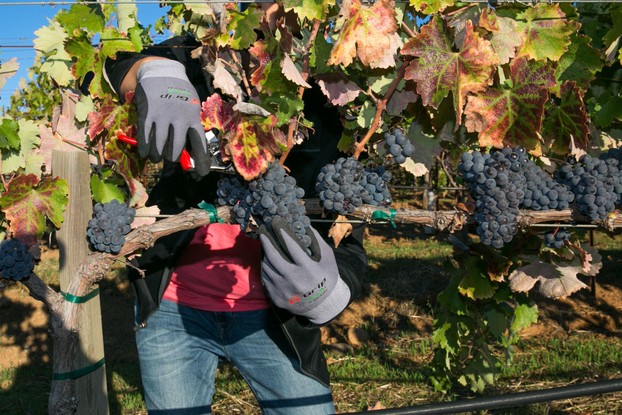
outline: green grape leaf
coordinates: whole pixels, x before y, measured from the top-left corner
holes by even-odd
[[[511,324],[510,329],[512,333],[520,333],[524,329],[538,322],[538,309],[537,305],[518,304],[514,310],[514,317]]]
[[[333,72],[315,76],[315,79],[320,88],[331,104],[338,106],[343,106],[353,101],[363,92],[360,87],[346,77],[346,76],[339,72]]]
[[[325,20],[328,15],[329,9],[336,4],[336,0],[284,0],[282,2],[285,12],[292,10],[297,14],[301,21],[305,20],[312,21],[316,19],[319,20]]]
[[[304,108],[304,101],[296,97],[283,96],[278,94],[276,94],[263,98],[262,105],[274,113],[276,117],[276,126],[280,126],[288,123],[292,117],[301,112]]]
[[[0,89],[2,89],[6,81],[10,78],[16,74],[19,68],[19,63],[17,62],[17,58],[11,58],[9,61],[0,62]]]
[[[427,14],[433,14],[444,11],[445,9],[454,5],[456,0],[409,0],[409,4],[415,8],[419,12]]]
[[[11,149],[18,150],[20,147],[20,140],[18,132],[19,128],[19,124],[15,121],[11,120],[7,118],[3,118],[0,127],[0,153],[4,153],[3,149]]]
[[[567,19],[559,4],[536,3],[533,7],[528,7],[524,12],[517,14],[517,20],[519,23],[519,28],[524,34],[524,42],[519,50],[519,54],[526,54],[530,59],[541,60],[549,59],[553,61],[558,61],[567,50],[571,42],[570,36],[581,27],[577,21]]]
[[[9,223],[8,230],[17,238],[31,247],[42,237],[46,227],[46,218],[59,228],[63,221],[63,213],[68,203],[68,186],[65,180],[57,178],[47,178],[41,181],[34,175],[20,175],[13,178],[7,185],[6,191],[0,198],[0,205]]]
[[[489,41],[481,38],[473,29],[471,21],[467,21],[463,49],[459,52],[453,52],[452,43],[446,34],[443,21],[439,18],[434,18],[431,22],[423,26],[419,34],[406,43],[401,52],[403,55],[416,57],[410,63],[405,73],[405,79],[416,81],[417,87],[417,93],[421,96],[423,105],[437,109],[445,97],[452,91],[454,99],[454,108],[457,114],[458,124],[461,120],[464,105],[467,95],[485,90],[492,82],[492,78],[498,59]]]
[[[518,24],[515,19],[498,15],[489,9],[484,9],[481,14],[479,21],[480,26],[491,32],[490,40],[492,47],[499,57],[499,63],[503,65],[506,64],[515,56],[517,48],[523,43],[523,35],[518,29]]]
[[[606,54],[607,63],[611,65],[617,58],[620,63],[622,63],[622,49],[619,44],[622,40],[622,7],[618,4],[610,8],[610,12],[612,21],[612,26],[609,31],[605,34],[603,38]]]
[[[612,91],[608,90],[596,98],[592,98],[589,102],[589,111],[592,121],[597,127],[604,128],[609,128],[614,121],[622,121],[622,96],[618,94],[614,94]]]
[[[506,146],[515,146],[522,145],[536,155],[541,155],[541,147],[537,135],[541,128],[545,102],[549,97],[548,89],[556,85],[551,65],[541,61],[531,61],[523,56],[513,60],[510,66],[510,86],[506,88],[492,88],[473,96],[469,96],[465,111],[465,126],[469,132],[479,132],[479,144],[483,147],[491,146],[499,148]]]
[[[316,36],[316,37],[309,51],[309,62],[311,67],[314,68],[314,73],[318,74],[321,73],[331,72],[334,70],[327,63],[328,59],[329,59],[332,47],[330,43],[322,36]]]
[[[57,21],[51,21],[49,26],[41,28],[34,32],[36,36],[33,42],[36,50],[45,55],[45,59],[40,69],[42,73],[47,73],[56,82],[61,85],[69,85],[74,79],[70,69],[73,64],[71,57],[63,48],[68,36],[63,27]]]
[[[7,152],[2,152],[2,159],[0,162],[0,174],[9,174],[17,171],[21,169],[20,173],[25,174],[33,174],[40,178],[45,160],[38,150],[40,145],[39,130],[39,125],[34,121],[23,119],[18,120],[19,127],[18,132],[20,143],[20,149]]]
[[[79,79],[83,79],[86,74],[93,71],[96,66],[95,62],[96,58],[96,51],[92,46],[89,38],[85,36],[70,38],[66,44],[66,51],[72,56],[76,57],[75,63],[72,67],[74,75]]]
[[[291,94],[293,89],[295,93],[294,84],[285,77],[281,69],[282,54],[280,51],[280,45],[273,37],[268,40],[259,40],[248,50],[258,63],[256,69],[251,73],[250,80],[252,84],[261,92],[267,95],[278,94]]]
[[[464,272],[458,287],[460,294],[473,300],[480,299],[484,299],[493,298],[495,291],[489,278],[479,270],[478,264],[480,260],[477,256],[471,256],[469,257],[465,257]]]
[[[125,184],[117,178],[110,169],[103,169],[100,175],[92,175],[90,179],[90,187],[93,200],[100,203],[105,203],[114,200],[125,201],[125,194],[121,187]]]
[[[230,129],[233,117],[233,110],[231,104],[222,100],[221,96],[217,94],[213,94],[205,100],[202,104],[200,116],[203,126],[206,131],[216,129],[223,133]]]
[[[378,0],[370,7],[361,5],[360,0],[343,0],[341,8],[340,17],[337,24],[339,35],[335,42],[327,65],[338,65],[349,66],[357,57],[362,64],[371,68],[387,68],[395,66],[396,51],[402,46],[402,42],[397,31],[396,13],[393,0]]]
[[[59,11],[54,19],[60,23],[63,26],[67,33],[73,33],[77,30],[85,30],[89,33],[93,34],[101,32],[105,26],[105,17],[101,10],[101,6],[96,4],[89,5],[83,4],[74,4],[68,9]],[[118,19],[124,18],[118,14]],[[131,6],[125,6],[128,8]]]
[[[565,81],[572,81],[576,83],[579,88],[587,89],[592,81],[596,78],[596,73],[601,71],[604,65],[599,52],[590,45],[590,39],[584,35],[572,35],[572,40],[567,52],[563,55],[559,61],[555,71],[556,78],[561,82],[557,83],[560,85]]]
[[[258,39],[255,30],[258,26],[263,13],[256,5],[251,4],[249,8],[243,12],[239,12],[234,10],[229,10],[227,14],[228,20],[226,26],[226,30],[216,38],[216,42],[217,46],[222,47],[229,46],[234,49],[239,50],[243,50],[248,48]]]
[[[491,333],[495,338],[501,338],[507,330],[508,326],[508,319],[506,315],[501,311],[492,307],[491,309],[486,310],[483,314],[486,325]]]
[[[124,52],[137,52],[136,46],[133,41],[113,27],[107,27],[101,32],[100,37],[99,51],[98,55],[100,61],[104,61],[107,58],[115,58],[117,53]]]
[[[544,120],[542,128],[542,135],[546,144],[555,154],[566,156],[572,147],[587,151],[590,143],[589,136],[588,117],[583,99],[583,91],[577,87],[575,83],[571,81],[566,81],[561,87],[560,105],[547,104],[547,113]]]
[[[116,5],[117,11],[116,15],[118,20],[118,30],[123,33],[128,33],[130,29],[137,25],[137,19],[138,9],[135,3],[131,2],[117,2]]]

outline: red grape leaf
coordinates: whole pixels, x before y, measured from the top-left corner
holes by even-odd
[[[559,4],[546,4],[540,2],[520,13],[516,17],[520,29],[524,34],[524,42],[519,51],[519,54],[526,54],[529,58],[537,60],[547,60],[558,61],[566,51],[571,43],[570,36],[579,29],[580,25],[577,21],[567,19]]]
[[[358,97],[362,91],[358,85],[350,80],[343,74],[336,72],[328,73],[316,75],[314,78],[324,94],[328,99],[331,104],[338,106],[342,106],[352,101]]]
[[[42,236],[46,228],[46,217],[59,229],[63,221],[63,214],[68,202],[68,185],[63,179],[46,177],[42,182],[33,174],[27,175],[18,175],[7,184],[6,192],[0,198],[0,206],[9,223],[8,230],[18,239],[30,246],[36,243]]]
[[[510,65],[510,73],[509,86],[502,88],[491,88],[474,96],[469,96],[465,111],[465,126],[469,132],[479,132],[479,143],[481,147],[491,146],[499,148],[506,146],[513,146],[522,145],[536,155],[540,155],[541,149],[537,134],[541,129],[544,105],[549,96],[548,88],[552,88],[556,83],[551,65],[541,61],[530,61],[525,56],[514,59]]]
[[[427,14],[433,14],[438,12],[442,12],[446,8],[454,5],[455,0],[410,0],[409,3],[412,6],[418,11]]]
[[[200,117],[205,130],[208,131],[215,128],[222,132],[227,131],[228,127],[231,123],[231,121],[233,116],[232,105],[222,100],[222,97],[218,94],[213,94],[205,100],[202,104]]]
[[[282,133],[278,135],[278,130],[271,130],[269,122],[275,117],[269,117],[267,122],[261,124],[248,120],[244,119],[237,123],[234,129],[228,134],[226,138],[228,142],[226,152],[231,158],[238,173],[246,180],[252,180],[264,171],[270,162],[274,160],[274,154],[280,153],[283,149],[284,137]]]
[[[104,155],[106,159],[114,162],[117,167],[117,172],[123,176],[129,188],[131,196],[135,195],[136,187],[133,181],[136,177],[140,176],[144,169],[146,163],[146,159],[140,158],[135,148],[126,143],[119,141],[115,135],[108,140],[107,139]]]
[[[571,148],[571,140],[573,140],[572,145],[586,151],[588,150],[589,141],[589,135],[588,118],[583,98],[584,92],[576,86],[576,82],[568,81],[561,86],[561,101],[559,105],[549,104],[542,128],[542,135],[545,140],[546,145],[555,153],[562,156],[567,155]]]
[[[402,43],[397,31],[397,26],[395,6],[393,0],[378,0],[370,7],[361,5],[360,0],[343,0],[338,24],[340,34],[333,47],[327,65],[340,65],[347,66],[351,64],[356,57],[362,64],[371,68],[387,68],[395,66],[395,55]]]
[[[423,105],[437,108],[445,97],[452,91],[454,99],[454,108],[457,114],[458,125],[461,121],[463,107],[468,94],[483,91],[492,83],[492,75],[498,63],[498,59],[489,41],[481,38],[473,29],[471,21],[466,21],[464,46],[460,52],[453,52],[452,43],[446,34],[443,21],[439,18],[434,18],[431,22],[424,26],[419,34],[408,42],[402,49],[401,54],[418,58],[411,61],[405,73],[405,78],[417,82],[417,92],[421,96]]]

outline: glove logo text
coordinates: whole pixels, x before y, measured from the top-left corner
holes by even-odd
[[[289,304],[291,304],[292,305],[297,303],[300,302],[301,298],[299,297],[301,296],[295,295],[289,299]]]
[[[168,88],[166,93],[160,95],[160,98],[167,99],[171,99],[188,102],[191,104],[195,104],[199,105],[201,103],[195,98],[191,98],[191,94],[187,91],[182,89],[174,88]]]
[[[324,286],[326,282],[326,278],[324,278],[316,287],[302,295],[305,300],[305,302],[309,303],[315,300],[320,297],[326,292],[326,288]]]

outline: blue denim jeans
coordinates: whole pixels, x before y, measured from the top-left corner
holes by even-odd
[[[326,415],[335,413],[331,390],[317,381],[301,373],[295,353],[287,341],[275,315],[271,310],[264,310],[245,312],[207,312],[183,306],[164,300],[159,309],[147,320],[147,326],[137,331],[136,336],[143,388],[147,407],[150,415],[187,415],[210,414],[214,388],[214,379],[219,359],[226,359],[236,367],[248,383],[262,409],[262,414],[303,415]]]

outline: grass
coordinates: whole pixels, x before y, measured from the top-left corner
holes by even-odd
[[[327,348],[327,357],[337,409],[341,413],[419,405],[473,396],[466,392],[447,396],[435,391],[428,382],[433,346],[429,334],[432,322],[435,296],[446,281],[441,267],[451,253],[451,247],[440,238],[418,231],[398,228],[387,238],[385,230],[372,228],[367,243],[370,268],[365,280],[364,302],[360,305],[358,326],[369,334],[371,340],[360,347],[347,349]],[[485,392],[489,396],[520,391],[541,389],[621,376],[622,366],[622,339],[617,332],[605,334],[588,331],[573,331],[523,339],[517,344],[511,364],[504,368],[497,383]],[[39,348],[27,365],[0,368],[0,413],[4,415],[44,415],[50,388],[51,365],[44,357],[44,348]],[[141,393],[138,364],[132,354],[133,342],[130,335],[107,347],[106,365],[110,410],[113,415],[146,415]],[[484,414],[607,414],[622,413],[622,393],[595,396],[479,413]],[[214,406],[214,414],[259,414],[256,401],[240,375],[233,367],[224,364],[219,368]],[[619,260],[620,239],[595,232],[595,243],[606,252],[605,261]],[[102,304],[106,308],[105,299],[128,302],[119,286],[121,278],[117,275],[110,278],[108,288],[102,290]],[[50,284],[54,284],[54,264],[41,263],[37,271]],[[8,343],[9,334],[18,327],[0,320],[0,347]],[[105,326],[104,335],[126,326],[128,322],[117,322],[111,326]],[[347,333],[336,326],[335,331],[338,345]],[[617,267],[608,265],[601,272],[617,273]],[[122,348],[130,350],[129,356],[119,353]],[[20,290],[19,286],[13,286],[9,290]]]

